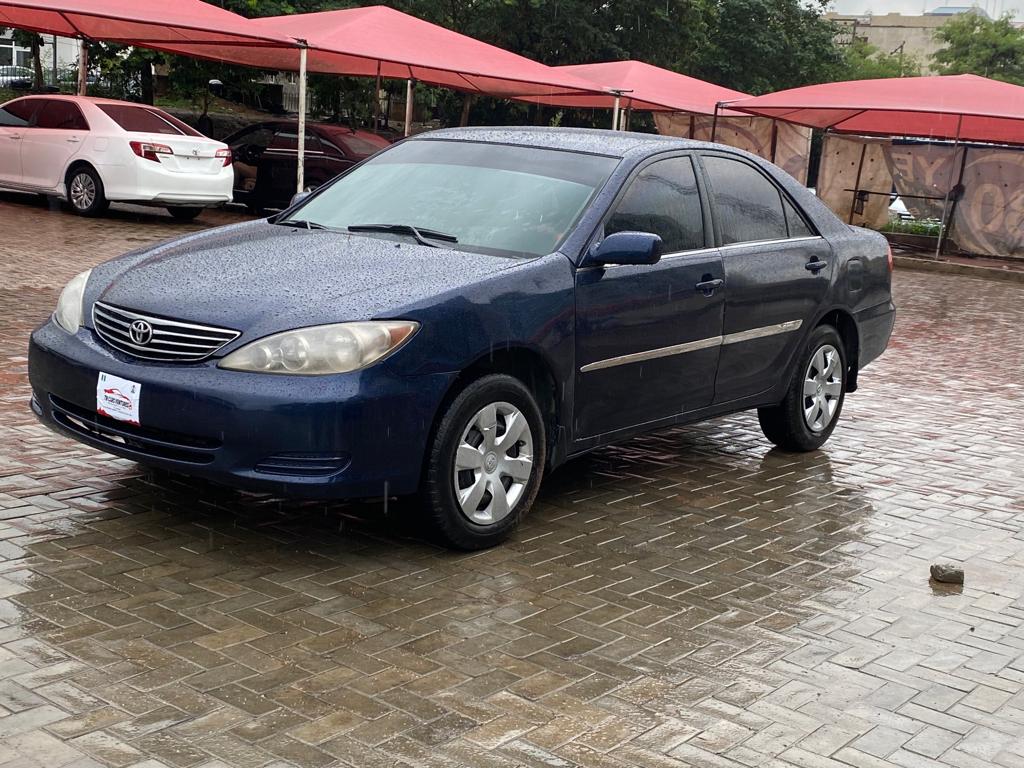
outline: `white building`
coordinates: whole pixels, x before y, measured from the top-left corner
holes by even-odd
[[[52,76],[54,68],[58,70],[77,65],[79,48],[78,42],[74,39],[43,35],[44,45],[41,51],[41,56],[44,72],[49,80]],[[31,67],[30,49],[15,44],[11,30],[8,29],[0,35],[0,66],[13,65]]]

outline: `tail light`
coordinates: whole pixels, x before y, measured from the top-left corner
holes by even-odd
[[[134,153],[141,158],[156,162],[160,162],[159,155],[173,155],[173,151],[169,146],[162,144],[150,142],[131,141],[130,146]]]
[[[890,244],[887,249],[887,260],[888,268],[890,273],[894,271],[894,259],[891,246]]]
[[[216,150],[215,157],[223,159],[223,166],[226,167],[232,165],[233,159],[231,148],[224,148]]]

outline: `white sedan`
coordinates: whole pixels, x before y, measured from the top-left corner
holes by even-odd
[[[205,207],[231,202],[234,177],[231,152],[225,144],[209,139],[174,117],[151,106],[106,99],[60,95],[25,96],[0,105],[0,187],[63,197],[76,213],[92,217],[105,211],[111,201],[160,206],[179,219],[192,219]]]

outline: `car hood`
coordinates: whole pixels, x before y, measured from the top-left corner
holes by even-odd
[[[401,311],[464,287],[486,275],[523,264],[523,260],[418,245],[412,242],[319,230],[308,231],[258,221],[211,230],[120,257],[93,270],[86,294],[87,317],[91,318],[91,303],[98,300],[139,312],[243,331],[248,338],[302,326],[343,321],[396,317]]]

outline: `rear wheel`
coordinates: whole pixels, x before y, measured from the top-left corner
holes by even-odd
[[[779,405],[758,409],[760,425],[765,436],[780,448],[793,451],[812,451],[824,444],[835,428],[843,406],[846,388],[847,364],[843,341],[834,327],[825,325],[817,327],[809,338],[795,370],[784,400]]]
[[[77,214],[90,217],[99,215],[106,211],[109,206],[109,202],[105,197],[102,181],[95,170],[87,166],[80,166],[69,172],[66,179],[67,199],[73,211]]]
[[[460,393],[446,410],[433,437],[428,454],[423,494],[433,533],[445,545],[464,550],[476,550],[493,546],[506,539],[532,504],[540,484],[546,457],[546,438],[541,413],[531,393],[521,382],[507,375],[489,375],[473,382]]]
[[[202,211],[202,207],[175,206],[173,207],[168,207],[167,209],[171,216],[177,220],[188,221],[194,220]]]

